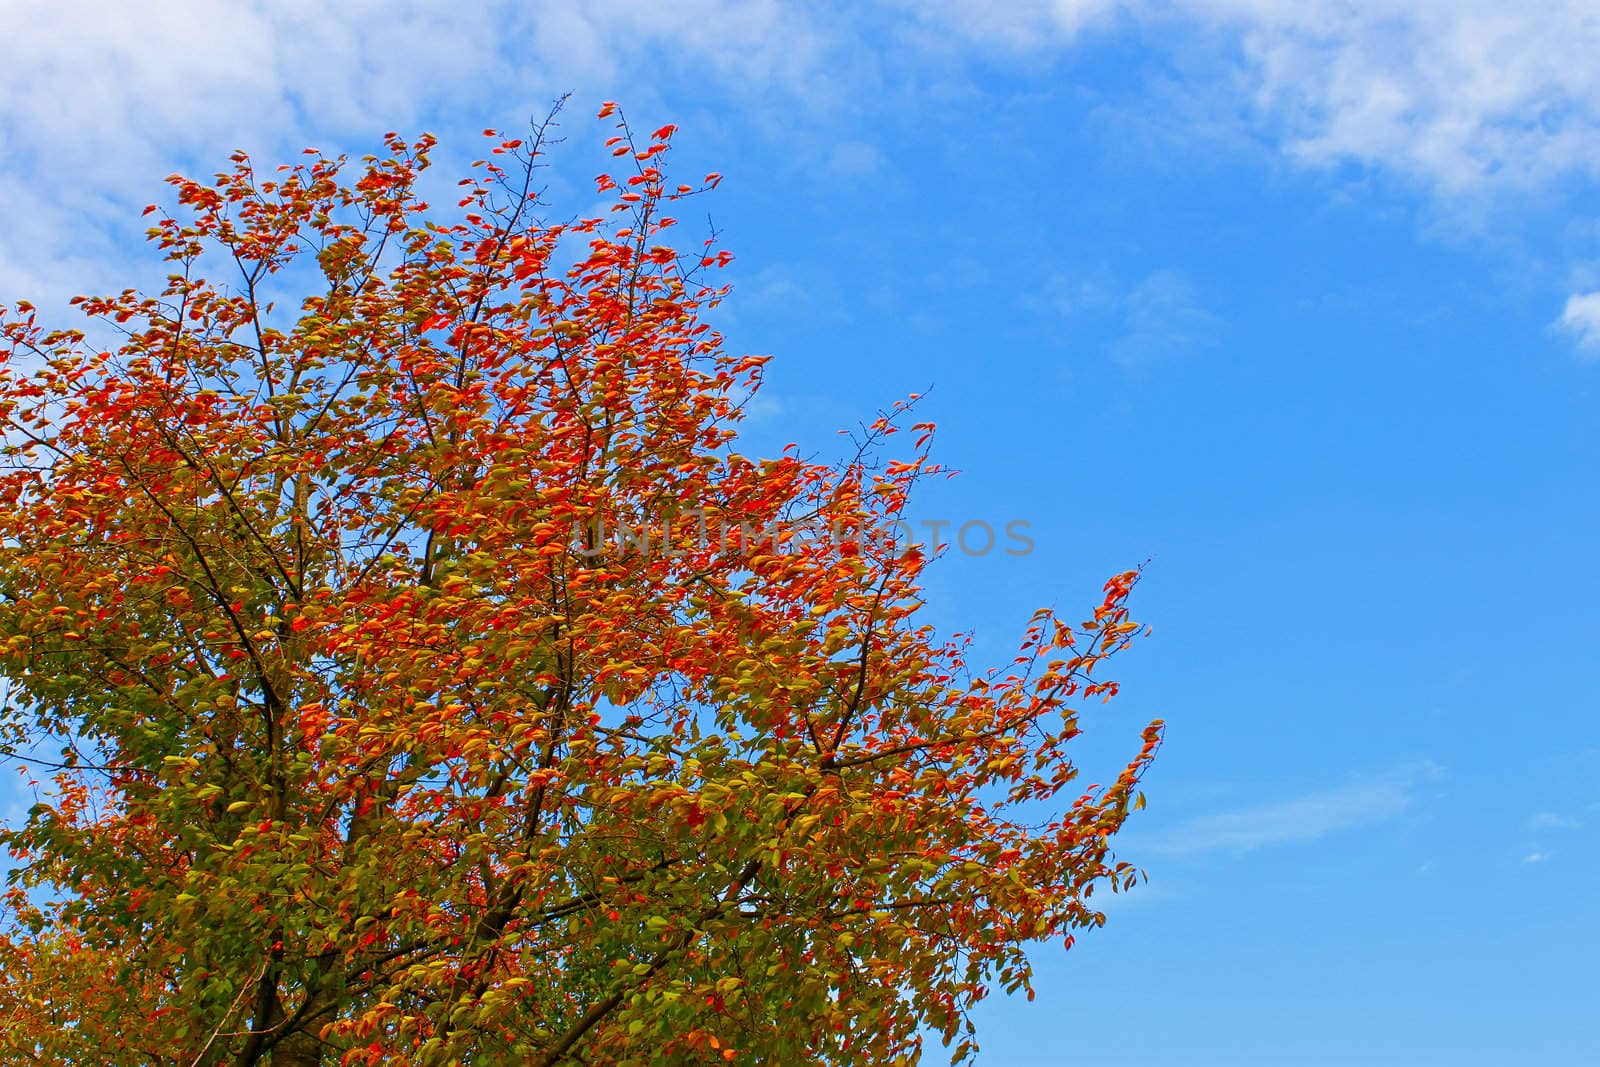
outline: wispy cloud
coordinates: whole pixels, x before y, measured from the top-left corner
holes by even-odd
[[[1525,856],[1523,860],[1524,864],[1536,864],[1544,862],[1551,858],[1553,853],[1546,851],[1534,851]]]
[[[1589,0],[1550,0],[1510,5],[1497,0],[1457,0],[1449,4],[1387,0],[1137,0],[1031,0],[1002,6],[945,0],[916,6],[918,22],[943,28],[942,41],[965,40],[975,47],[1026,53],[1075,45],[1088,31],[1127,23],[1139,27],[1152,41],[1181,40],[1185,51],[1212,46],[1212,64],[1192,91],[1219,92],[1291,157],[1315,166],[1355,161],[1405,174],[1449,195],[1543,183],[1568,175],[1600,175],[1600,70],[1589,59],[1600,47],[1600,22]]]
[[[1511,6],[1494,0],[1460,0],[1446,5],[1379,0],[1353,5],[1341,0],[1180,0],[1173,6],[1195,20],[1234,32],[1241,42],[1258,120],[1281,135],[1286,151],[1313,164],[1355,160],[1410,174],[1444,191],[1463,192],[1488,183],[1522,186],[1577,172],[1600,173],[1600,71],[1586,59],[1600,46],[1600,21],[1585,0],[1555,0]]]
[[[1589,0],[1423,4],[1396,0],[1024,0],[999,6],[970,0],[886,0],[864,5],[787,4],[776,0],[691,0],[667,5],[598,0],[441,5],[421,0],[355,0],[330,7],[301,0],[241,0],[222,17],[203,0],[129,0],[112,6],[15,0],[8,6],[6,59],[0,73],[0,294],[50,300],[123,282],[116,252],[132,209],[159,195],[159,179],[174,168],[206,173],[235,145],[278,160],[307,144],[365,152],[382,131],[517,125],[560,90],[659,104],[664,66],[689,72],[719,103],[792,144],[808,129],[819,165],[843,180],[859,180],[883,168],[882,151],[843,129],[887,85],[924,86],[950,76],[950,52],[1028,54],[1042,63],[1117,30],[1181,61],[1143,95],[1145,111],[1163,112],[1162,96],[1193,98],[1273,151],[1316,169],[1354,162],[1414,179],[1449,200],[1600,176],[1600,23]],[[1217,342],[1220,326],[1184,278],[1159,271],[1126,289],[1115,357],[1134,364]],[[1558,320],[1582,352],[1600,355],[1600,292],[1577,291]]]
[[[1137,364],[1211,347],[1218,343],[1222,329],[1222,320],[1203,307],[1191,282],[1179,273],[1163,270],[1151,274],[1134,287],[1120,303],[1125,333],[1112,346],[1112,354],[1124,363]]]
[[[1103,28],[1128,12],[1131,6],[1123,0],[1013,0],[999,5],[985,0],[895,0],[889,6],[900,9],[927,37],[924,42],[929,46],[962,42],[985,48],[1017,52],[1035,52],[1072,43],[1086,31]]]
[[[483,121],[519,118],[560,89],[630,91],[654,97],[651,75],[665,62],[682,65],[737,106],[786,101],[782,114],[852,107],[881,85],[887,63],[912,84],[941,76],[940,54],[959,49],[1053,54],[1078,46],[1095,29],[1129,26],[1157,51],[1211,42],[1211,60],[1182,65],[1191,92],[1214,93],[1292,157],[1317,166],[1354,159],[1417,177],[1444,191],[1600,175],[1600,67],[1588,60],[1600,47],[1600,22],[1588,0],[1552,0],[1511,6],[1495,0],[1421,4],[1393,0],[1024,0],[999,6],[970,0],[892,1],[840,7],[761,0],[693,0],[663,5],[597,0],[441,5],[418,0],[353,0],[339,5],[245,0],[220,17],[204,0],[129,0],[113,5],[66,5],[39,0],[8,4],[6,62],[0,66],[0,147],[9,169],[36,169],[57,202],[96,195],[146,197],[149,178],[200,152],[208,165],[219,144],[276,152],[349,131],[364,149],[376,132],[470,109]],[[876,165],[875,149],[832,139],[838,169],[858,172]]]
[[[1125,366],[1142,366],[1216,346],[1224,332],[1225,322],[1203,305],[1191,280],[1178,272],[1160,268],[1132,285],[1118,284],[1104,271],[1076,277],[1057,274],[1045,283],[1042,296],[1031,303],[1079,325],[1095,323],[1111,333],[1106,352]]]
[[[1440,767],[1429,761],[1267,804],[1225,812],[1197,815],[1147,839],[1147,847],[1172,854],[1193,855],[1221,852],[1241,853],[1272,846],[1310,842],[1331,835],[1398,817],[1415,806],[1422,786],[1440,775]]]
[[[1600,358],[1600,291],[1583,293],[1575,293],[1568,297],[1564,310],[1554,325],[1570,338],[1581,354],[1588,358]]]
[[[1534,830],[1564,830],[1580,828],[1582,824],[1579,820],[1573,817],[1553,812],[1544,811],[1533,814],[1529,820],[1529,827]]]
[[[1600,22],[1588,0],[1549,0],[1512,6],[1493,0],[1422,4],[1395,0],[1026,0],[1000,5],[969,0],[894,0],[840,7],[761,0],[691,0],[669,5],[583,0],[445,6],[417,0],[355,0],[331,7],[301,1],[238,3],[222,18],[203,0],[134,0],[94,7],[17,0],[9,5],[7,62],[0,70],[0,127],[11,159],[20,151],[66,153],[74,165],[130,156],[156,157],[237,135],[281,129],[294,142],[310,123],[341,128],[407,124],[417,116],[470,101],[526,109],[554,88],[616,87],[652,48],[749,103],[776,89],[809,102],[851,100],[880,77],[888,55],[913,79],[932,76],[931,52],[962,48],[1030,53],[1078,47],[1088,30],[1132,25],[1152,47],[1191,50],[1199,37],[1215,43],[1215,63],[1185,66],[1185,78],[1213,80],[1293,156],[1314,163],[1359,159],[1419,176],[1441,188],[1459,189],[1490,180],[1541,181],[1571,173],[1600,174],[1600,68],[1587,60],[1600,48]]]
[[[336,5],[246,0],[221,11],[202,0],[136,0],[92,6],[16,0],[6,6],[7,56],[0,69],[0,281],[5,300],[25,295],[47,302],[110,282],[116,271],[116,232],[128,237],[130,210],[160,196],[160,179],[175,169],[210,174],[238,147],[274,163],[309,144],[328,151],[369,151],[385,130],[453,132],[442,151],[474,151],[458,134],[488,125],[519,126],[563,90],[589,94],[586,109],[605,91],[644,108],[657,97],[649,73],[669,61],[698,72],[707,83],[737,87],[737,98],[750,105],[779,90],[790,98],[825,99],[835,89],[815,75],[827,66],[827,23],[777,0],[695,0],[663,5],[597,0],[442,5],[421,0],[356,0]],[[865,146],[840,156],[839,165],[861,168],[872,162]]]

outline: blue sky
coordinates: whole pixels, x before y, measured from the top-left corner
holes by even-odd
[[[1600,947],[1600,744],[1590,726],[1600,690],[1600,495],[1600,15],[1582,2],[1411,4],[1387,0],[1090,0],[852,5],[750,3],[437,5],[128,3],[77,12],[12,0],[0,84],[0,298],[60,304],[69,294],[160,282],[136,213],[172,169],[218,170],[236,146],[276,163],[308,144],[363,154],[387,128],[438,133],[444,172],[476,153],[483,126],[517,129],[562,91],[576,94],[550,181],[553,201],[586,211],[603,127],[589,116],[614,97],[641,129],[676,121],[679,173],[727,175],[707,208],[737,258],[721,324],[735,349],[775,355],[747,448],[835,449],[835,433],[915,390],[940,428],[938,457],[964,472],[917,502],[923,519],[1031,523],[1030,555],[949,553],[930,573],[930,609],[941,626],[976,631],[979,659],[1001,660],[1034,606],[1089,606],[1105,576],[1150,559],[1136,611],[1156,632],[1120,665],[1125,696],[1091,717],[1082,757],[1092,770],[1133,751],[1149,717],[1171,723],[1143,815],[1119,849],[1150,874],[1073,953],[1039,949],[1038,1001],[993,1000],[979,1013],[985,1064],[1592,1064],[1600,1061],[1594,990]]]

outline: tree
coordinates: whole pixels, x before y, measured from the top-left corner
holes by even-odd
[[[1014,665],[978,676],[918,616],[926,551],[895,531],[913,485],[933,473],[927,423],[889,460],[910,416],[902,403],[870,424],[848,461],[752,460],[735,451],[740,404],[759,386],[763,358],[729,356],[700,316],[726,294],[706,279],[730,258],[711,241],[687,257],[662,244],[673,204],[715,185],[671,185],[661,169],[673,127],[639,140],[621,121],[609,144],[627,174],[597,179],[613,218],[551,223],[534,184],[550,123],[525,140],[492,138],[454,213],[428,207],[417,190],[434,139],[386,137],[386,158],[312,158],[262,178],[242,153],[212,184],[172,177],[180,209],[149,230],[173,270],[163,292],[79,300],[99,331],[120,331],[110,352],[75,330],[46,331],[26,302],[3,314],[0,645],[6,750],[48,773],[26,818],[2,834],[15,859],[1,944],[0,1045],[8,1062],[142,1064],[911,1063],[929,1031],[971,1056],[970,1008],[991,986],[1029,987],[1028,945],[1103,923],[1090,894],[1136,877],[1108,851],[1159,740],[1159,721],[1113,784],[1069,798],[1075,701],[1117,692],[1090,672],[1135,635],[1125,602],[1136,574],[1113,577],[1087,623],[1035,617]],[[307,293],[291,315],[274,302],[279,290]]]

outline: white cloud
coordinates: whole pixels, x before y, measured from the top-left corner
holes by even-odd
[[[1592,177],[1600,172],[1600,69],[1591,59],[1600,48],[1600,12],[1587,0],[1553,0],[1508,4],[1495,0],[1454,0],[1445,4],[1410,0],[1178,0],[1181,10],[1239,33],[1254,80],[1257,108],[1281,128],[1290,152],[1314,164],[1356,159],[1413,175],[1446,192],[1464,192],[1489,182],[1521,187],[1574,173]]]
[[[810,83],[826,40],[803,10],[771,0],[692,0],[663,6],[611,0],[460,4],[421,0],[356,0],[331,6],[306,0],[242,1],[222,11],[205,0],[128,0],[115,4],[60,4],[44,0],[14,0],[6,5],[6,53],[0,80],[0,297],[54,301],[101,284],[116,236],[142,232],[132,209],[162,197],[161,179],[175,169],[205,175],[221,168],[236,147],[276,164],[308,144],[330,151],[370,151],[386,129],[414,133],[427,125],[458,135],[440,153],[476,150],[449,127],[518,126],[563,90],[586,92],[585,111],[605,92],[648,103],[655,64],[638,61],[650,50],[737,87],[750,100],[774,86],[826,96]]]
[[[220,145],[292,150],[314,134],[360,132],[363,147],[375,134],[469,102],[519,115],[559,90],[634,87],[643,96],[659,63],[639,64],[649,48],[752,102],[779,88],[791,103],[849,100],[871,82],[888,41],[930,51],[963,47],[1028,52],[1072,47],[1089,30],[1131,22],[1160,47],[1175,35],[1174,52],[1206,37],[1243,66],[1183,76],[1214,79],[1282,139],[1285,151],[1312,164],[1355,158],[1409,173],[1445,189],[1463,189],[1488,180],[1542,180],[1568,173],[1600,174],[1600,64],[1600,14],[1588,0],[1414,2],[1387,0],[1027,0],[1001,5],[970,0],[900,1],[834,9],[768,0],[691,0],[667,5],[611,0],[556,0],[525,6],[505,0],[468,5],[418,0],[353,0],[332,7],[309,0],[257,0],[230,5],[224,17],[206,0],[140,0],[90,5],[14,0],[8,6],[6,63],[0,66],[0,149],[10,168],[27,159],[70,186],[144,192],[145,176],[199,151],[210,164]]]
[[[1552,857],[1553,853],[1545,851],[1535,851],[1525,856],[1523,860],[1524,864],[1535,864],[1543,862]]]
[[[884,164],[883,153],[873,145],[855,140],[842,140],[829,150],[826,165],[830,172],[846,179],[858,179],[871,176],[879,172]]]
[[[1041,288],[1040,297],[1032,302],[1037,306],[1049,309],[1064,317],[1100,313],[1117,306],[1122,294],[1105,269],[1082,274],[1056,273],[1047,279]]]
[[[1119,283],[1103,270],[1083,275],[1057,274],[1046,281],[1040,297],[1031,301],[1032,305],[1050,310],[1071,321],[1100,320],[1112,335],[1105,348],[1115,360],[1132,368],[1216,346],[1224,330],[1223,320],[1205,308],[1188,277],[1168,269],[1158,269],[1133,284]]]
[[[1210,49],[1211,71],[1199,76],[1189,63],[1184,76],[1210,78],[1214,84],[1189,88],[1230,97],[1292,157],[1314,166],[1355,161],[1401,173],[1448,194],[1526,187],[1570,175],[1600,176],[1600,66],[1591,61],[1600,48],[1600,12],[1590,0],[1450,0],[1034,0],[1001,6],[945,0],[917,6],[919,21],[981,48],[1027,53],[1074,44],[1085,31],[1131,21],[1153,35],[1170,34],[1174,54]]]
[[[1537,830],[1560,830],[1580,828],[1582,824],[1577,818],[1546,811],[1534,814],[1529,821],[1530,828]]]
[[[1119,0],[1010,0],[1006,3],[994,3],[990,0],[896,0],[894,6],[904,9],[919,28],[936,31],[947,42],[951,35],[985,46],[1012,51],[1035,51],[1072,42],[1085,30],[1101,27],[1112,21],[1127,5]]]
[[[1580,351],[1590,358],[1600,358],[1600,291],[1583,293],[1575,293],[1569,296],[1562,314],[1554,325],[1569,336]]]
[[[1590,0],[1454,0],[1024,0],[1002,5],[966,0],[885,0],[875,5],[831,7],[766,0],[686,0],[671,5],[605,0],[455,4],[432,0],[356,0],[332,6],[304,0],[242,0],[222,14],[205,0],[141,0],[89,5],[10,0],[0,96],[0,295],[56,299],[77,290],[115,288],[114,236],[135,232],[129,210],[161,195],[159,179],[174,168],[208,174],[235,145],[276,161],[309,144],[366,151],[382,130],[516,125],[562,89],[654,107],[663,64],[693,73],[773,136],[796,140],[799,127],[818,133],[820,164],[843,176],[871,174],[882,162],[876,147],[843,135],[835,118],[858,114],[885,84],[921,85],[949,76],[951,52],[1008,52],[1047,60],[1109,28],[1127,29],[1181,60],[1168,76],[1224,124],[1238,122],[1291,158],[1315,168],[1353,161],[1401,174],[1454,198],[1600,176],[1600,14]],[[1142,311],[1130,309],[1124,360],[1208,343],[1217,326],[1179,279],[1150,277]],[[1594,294],[1579,292],[1562,318],[1582,347],[1600,351]]]
[[[1112,345],[1112,354],[1124,363],[1136,364],[1211,347],[1219,341],[1222,321],[1202,306],[1191,282],[1175,272],[1162,270],[1151,274],[1132,289],[1121,302],[1125,333]]]
[[[1195,855],[1216,852],[1245,852],[1268,846],[1309,842],[1339,832],[1377,823],[1399,816],[1415,804],[1420,786],[1442,773],[1435,763],[1425,762],[1376,777],[1361,779],[1274,803],[1234,811],[1196,816],[1154,836],[1149,847],[1174,854]]]
[[[294,141],[319,132],[359,131],[366,138],[462,102],[519,113],[540,106],[555,90],[614,85],[644,49],[665,44],[676,60],[743,83],[745,90],[808,78],[818,66],[822,37],[803,14],[774,0],[692,0],[663,6],[612,0],[554,0],[534,6],[501,1],[467,5],[419,0],[356,0],[332,6],[307,0],[259,0],[231,5],[224,17],[206,0],[130,0],[114,5],[70,5],[41,0],[18,0],[8,5],[6,64],[0,67],[0,123],[11,151],[66,153],[79,163],[131,155],[167,158],[200,145],[210,157],[219,139]],[[95,175],[116,184],[115,173]]]

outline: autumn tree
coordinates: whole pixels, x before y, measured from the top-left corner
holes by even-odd
[[[14,860],[0,941],[0,1060],[52,1064],[882,1064],[915,1062],[929,1034],[971,1057],[970,1008],[993,988],[1029,988],[1028,947],[1104,922],[1090,895],[1135,877],[1108,849],[1158,742],[1159,722],[1115,781],[1078,793],[1065,745],[1079,730],[1075,704],[1117,692],[1090,673],[1135,634],[1124,603],[1136,575],[1115,576],[1086,622],[1035,616],[1013,664],[983,674],[922,621],[918,579],[931,553],[897,527],[915,483],[933,473],[927,425],[892,407],[839,463],[741,455],[734,429],[765,361],[728,355],[701,316],[726,294],[712,279],[729,257],[710,240],[686,256],[665,244],[675,204],[716,184],[673,185],[662,169],[673,127],[639,139],[618,119],[606,218],[555,219],[535,186],[548,124],[523,141],[495,133],[454,208],[430,208],[418,191],[434,139],[387,136],[381,159],[309,158],[265,176],[242,153],[211,183],[173,177],[176,206],[148,232],[171,265],[162,291],[80,299],[88,331],[45,328],[26,302],[0,315],[0,633],[4,750],[26,769],[37,804],[2,832]]]

